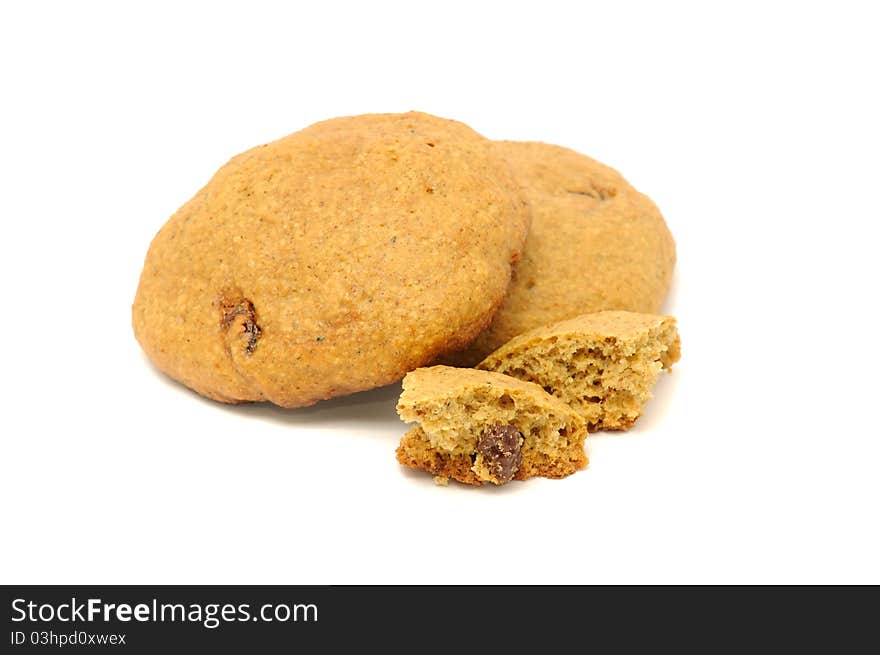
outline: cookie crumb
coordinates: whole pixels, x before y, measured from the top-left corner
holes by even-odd
[[[445,476],[439,475],[433,477],[433,480],[436,485],[443,486],[448,486],[449,478]]]

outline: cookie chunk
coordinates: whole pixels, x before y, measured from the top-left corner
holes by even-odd
[[[487,357],[478,367],[535,383],[576,410],[587,422],[590,430],[624,430],[630,427],[640,415],[661,370],[668,369],[680,358],[680,340],[673,317],[618,311],[606,311],[585,315],[539,328],[515,338]]]
[[[324,399],[391,383],[444,353],[466,346],[489,322],[503,298],[528,228],[529,209],[506,163],[490,142],[463,124],[420,113],[357,116],[332,119],[234,157],[163,226],[149,248],[133,307],[133,330],[144,351],[161,370],[205,396],[229,403],[266,400],[287,407],[305,406]]]
[[[607,310],[624,310],[649,313],[658,313],[668,290],[675,262],[675,244],[663,218],[651,199],[637,191],[616,171],[572,150],[550,144],[527,142],[495,142],[495,149],[508,160],[532,207],[532,226],[505,301],[489,326],[468,350],[443,361],[459,365],[472,366],[515,336],[540,326],[586,313]]]
[[[536,385],[493,372],[435,366],[412,371],[403,380],[403,390],[397,409],[403,421],[417,424],[402,439],[397,452],[398,462],[407,466],[427,470],[439,479],[452,478],[467,484],[478,485],[488,482],[496,485],[537,476],[561,478],[585,467],[588,463],[583,444],[587,433],[584,421],[577,413]]]

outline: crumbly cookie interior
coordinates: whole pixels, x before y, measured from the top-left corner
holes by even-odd
[[[497,358],[491,357],[478,366],[535,383],[579,412],[587,422],[589,430],[620,430],[629,428],[640,415],[645,404],[652,396],[651,391],[662,369],[668,369],[680,356],[679,338],[674,322],[668,321],[647,329],[631,339],[622,340],[615,337],[589,338],[576,334],[554,336],[532,343],[526,348],[510,351]]]
[[[488,385],[460,390],[455,395],[421,400],[413,404],[398,407],[404,421],[418,423],[403,438],[397,452],[398,459],[402,464],[427,470],[440,477],[449,477],[468,484],[501,484],[510,479],[522,480],[534,476],[558,478],[566,476],[586,466],[587,462],[582,445],[586,432],[580,422],[537,403],[523,394],[509,393]],[[519,460],[508,478],[499,474],[501,468],[481,444],[486,443],[486,435],[511,425],[520,435]]]

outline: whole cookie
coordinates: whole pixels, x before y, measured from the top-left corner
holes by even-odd
[[[675,260],[675,244],[663,218],[651,199],[632,188],[616,171],[574,151],[558,146],[535,142],[503,142],[495,142],[495,148],[510,164],[532,207],[531,229],[506,298],[491,324],[468,349],[446,360],[461,365],[473,365],[515,336],[542,325],[587,313],[605,310],[623,310],[647,313],[657,313],[668,291]]]
[[[267,400],[286,407],[310,405],[320,400],[386,384],[447,352],[467,345],[489,322],[503,298],[528,228],[528,208],[504,160],[490,142],[463,124],[419,113],[356,116],[332,119],[234,157],[163,226],[149,248],[133,307],[133,331],[147,354],[160,369],[205,396],[226,402]]]

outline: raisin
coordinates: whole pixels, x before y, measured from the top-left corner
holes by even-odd
[[[522,459],[521,447],[522,443],[522,433],[515,427],[511,425],[494,424],[486,428],[480,437],[477,444],[477,454],[481,456],[484,464],[491,475],[501,483],[510,481],[520,466]]]
[[[245,298],[231,298],[223,296],[218,300],[222,327],[227,330],[233,323],[237,317],[243,317],[241,323],[243,332],[246,336],[246,342],[245,351],[250,356],[255,350],[262,331],[256,321],[256,315],[253,303]]]

